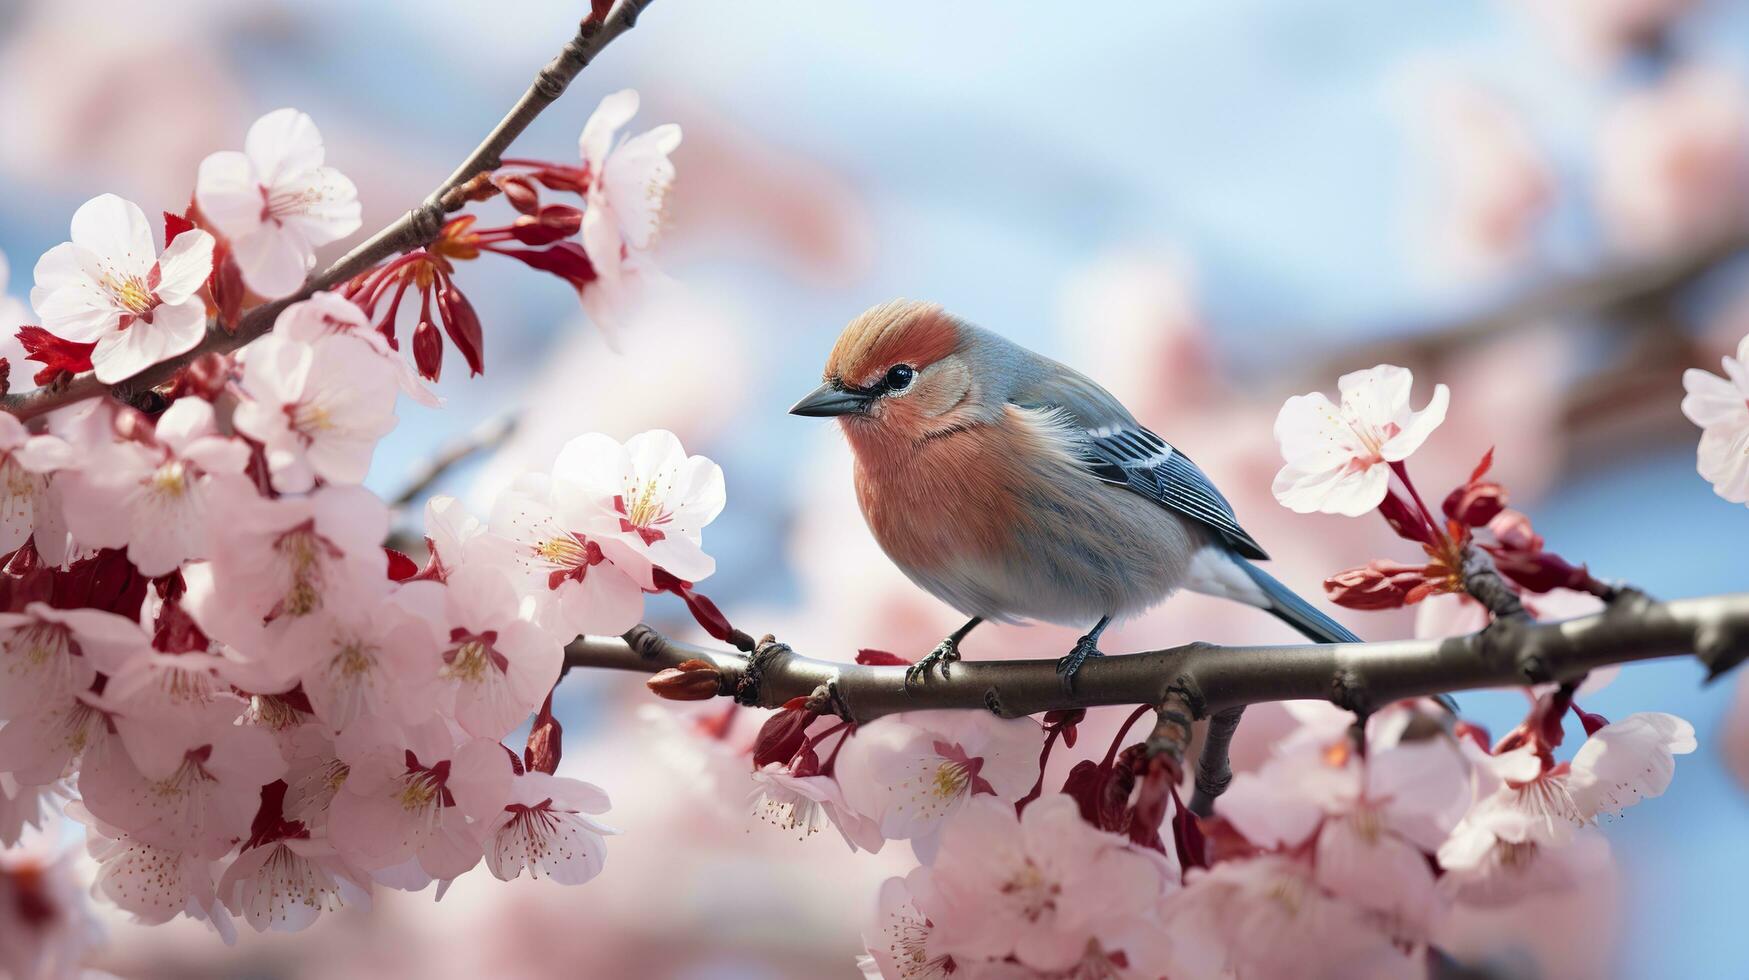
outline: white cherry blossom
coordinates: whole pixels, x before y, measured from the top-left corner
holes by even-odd
[[[74,463],[74,451],[63,439],[50,435],[32,435],[16,417],[8,413],[0,413],[0,555],[16,549],[31,537],[43,514],[54,509],[49,492],[49,474]]]
[[[501,814],[491,822],[485,848],[485,860],[493,876],[506,881],[518,878],[526,867],[532,879],[545,877],[566,886],[581,884],[600,874],[605,858],[605,836],[616,832],[591,816],[608,811],[608,796],[598,787],[573,779],[532,771],[517,775],[512,783],[510,800]]]
[[[360,206],[354,184],[336,169],[324,166],[325,148],[319,132],[309,116],[293,108],[282,108],[260,118],[247,131],[244,151],[223,151],[211,154],[200,164],[194,198],[203,216],[228,240],[248,289],[271,300],[296,292],[314,265],[316,248],[351,234],[361,226]]]
[[[31,300],[46,330],[68,341],[97,344],[90,357],[98,380],[108,383],[121,381],[152,365],[194,348],[206,332],[206,309],[199,292],[212,270],[213,236],[197,229],[184,232],[159,256],[144,212],[131,202],[107,193],[84,203],[72,216],[71,241],[54,247],[37,262]]]
[[[1725,378],[1694,367],[1684,371],[1683,382],[1686,394],[1681,403],[1682,412],[1702,430],[1697,459],[1697,472],[1713,484],[1716,493],[1728,501],[1749,504],[1749,335],[1739,342],[1735,357],[1727,356],[1721,360]]]
[[[703,579],[714,571],[715,562],[702,548],[702,528],[718,515],[725,505],[724,479],[720,466],[700,455],[688,456],[676,435],[663,429],[635,435],[623,445],[601,433],[589,433],[571,440],[561,449],[553,466],[553,495],[586,507],[586,527],[610,560],[633,575],[644,589],[653,587],[653,569],[658,567],[689,583]]]
[[[676,174],[669,155],[681,144],[681,127],[671,123],[620,141],[617,134],[638,110],[638,92],[628,89],[606,96],[586,123],[578,143],[589,183],[585,193],[587,203],[581,232],[584,249],[598,277],[583,290],[582,298],[589,316],[612,335],[623,311],[636,303],[647,280],[658,276],[646,257],[661,227],[666,196]]]
[[[274,333],[255,341],[245,352],[241,388],[245,397],[233,416],[237,430],[263,444],[274,487],[283,492],[305,492],[320,478],[333,484],[357,484],[363,481],[377,442],[395,426],[396,369],[387,359],[360,353],[360,340],[345,336],[327,336],[307,342]]]
[[[1376,508],[1387,493],[1391,464],[1407,459],[1444,420],[1450,393],[1444,384],[1437,385],[1428,404],[1419,411],[1410,409],[1412,376],[1409,370],[1389,365],[1348,373],[1339,378],[1340,406],[1318,392],[1290,397],[1278,415],[1273,431],[1286,463],[1275,477],[1272,489],[1279,503],[1299,513],[1321,512],[1357,516]]]

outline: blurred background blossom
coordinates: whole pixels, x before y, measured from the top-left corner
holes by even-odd
[[[1451,415],[1415,463],[1423,487],[1453,486],[1492,445],[1497,474],[1554,549],[1664,597],[1749,588],[1749,517],[1694,475],[1695,430],[1679,415],[1682,367],[1715,365],[1749,328],[1741,252],[1749,237],[1749,4],[1719,0],[1471,0],[1424,6],[1373,0],[1263,0],[1073,8],[1035,0],[837,4],[662,0],[523,139],[518,152],[564,160],[599,97],[629,85],[643,93],[642,117],[684,126],[662,260],[677,286],[652,298],[611,354],[563,286],[485,261],[460,270],[486,326],[486,375],[445,377],[443,412],[406,403],[369,483],[391,495],[433,450],[488,418],[532,406],[507,449],[446,483],[478,511],[522,469],[543,469],[571,435],[665,427],[725,466],[730,506],[711,531],[720,569],[707,590],[741,627],[843,660],[865,646],[917,656],[958,623],[886,562],[856,514],[842,439],[782,411],[813,384],[839,326],[870,304],[899,295],[930,299],[1095,375],[1216,478],[1288,583],[1309,594],[1328,573],[1398,549],[1383,523],[1289,514],[1267,492],[1279,459],[1269,428],[1284,395],[1333,387],[1336,374],[1388,360],[1453,388]],[[79,201],[108,190],[163,210],[186,206],[201,157],[232,146],[260,113],[291,104],[320,122],[331,162],[357,181],[367,230],[391,220],[451,169],[571,31],[584,4],[530,0],[487,14],[466,0],[405,5],[302,1],[15,0],[0,9],[0,248],[10,257],[15,298]],[[246,935],[232,948],[191,922],[141,929],[100,906],[110,937],[97,965],[121,977],[549,975],[555,962],[602,976],[847,977],[880,880],[913,864],[903,844],[853,857],[831,833],[799,843],[751,816],[745,749],[759,720],[748,712],[653,703],[635,678],[572,675],[559,692],[568,771],[609,791],[616,828],[601,879],[579,889],[469,875],[444,899],[386,892],[372,911],[324,917],[307,935]],[[1455,955],[1488,952],[1512,976],[1707,976],[1749,958],[1734,891],[1748,873],[1749,689],[1703,688],[1694,662],[1634,666],[1586,705],[1607,715],[1662,709],[1694,721],[1702,749],[1664,798],[1605,828],[1595,875],[1570,900],[1470,917],[1443,940]],[[1269,619],[1189,595],[1113,632],[1110,649],[1289,639]],[[1052,627],[998,627],[967,641],[972,658],[1057,655],[1073,636]],[[1249,712],[1234,758],[1255,766],[1292,721],[1275,705]],[[1500,733],[1519,718],[1521,694],[1468,693],[1464,710]],[[1411,634],[1413,614],[1344,615],[1369,639]],[[1090,717],[1079,752],[1100,752],[1125,712]],[[660,627],[692,634],[678,603],[651,602]]]

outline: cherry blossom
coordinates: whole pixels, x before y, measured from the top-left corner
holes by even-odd
[[[244,660],[266,659],[272,651],[263,645],[270,630],[279,636],[292,621],[321,612],[330,601],[362,602],[366,595],[387,593],[386,557],[380,545],[388,530],[388,511],[380,499],[359,487],[323,487],[308,496],[273,499],[218,497],[212,520],[228,532],[215,541],[211,560],[184,565],[182,572],[188,589],[182,604],[207,634],[230,643]]]
[[[432,577],[442,580],[448,577],[449,570],[459,565],[473,540],[486,532],[486,525],[471,514],[459,500],[446,494],[431,497],[425,508],[426,538],[432,570]]]
[[[44,513],[51,508],[48,475],[73,463],[74,455],[70,446],[63,440],[51,435],[32,435],[18,419],[10,414],[0,413],[0,554],[11,552],[28,540]]]
[[[43,829],[59,811],[61,800],[69,794],[65,785],[57,781],[45,781],[41,784],[25,785],[11,773],[0,772],[0,847],[9,847],[19,844],[25,837],[28,828]],[[0,724],[0,758],[11,760],[15,758],[4,742],[4,732],[8,726]]]
[[[363,716],[413,722],[430,718],[431,693],[437,682],[436,651],[440,649],[437,625],[441,615],[442,587],[432,582],[412,582],[398,588],[387,601],[368,594],[360,598],[339,591],[319,614],[301,618],[287,629],[282,647],[296,662],[296,673],[316,715],[337,731],[343,731]]]
[[[371,325],[369,318],[355,303],[336,292],[322,291],[285,308],[275,321],[273,334],[313,345],[328,337],[344,337],[363,345],[378,357],[392,365],[399,389],[421,405],[434,408],[441,406],[442,401],[421,378],[412,365],[392,348],[384,335]]]
[[[37,262],[31,300],[46,330],[68,341],[97,344],[90,355],[97,379],[108,384],[121,381],[159,362],[192,349],[206,333],[206,310],[199,293],[212,269],[214,238],[202,230],[184,231],[159,257],[144,212],[136,205],[109,193],[87,201],[72,216],[71,241],[54,247]]]
[[[46,703],[0,727],[0,758],[9,771],[0,773],[0,781],[15,781],[28,793],[52,792],[61,779],[70,776],[75,765],[94,764],[109,752],[122,750],[110,746],[116,739],[112,713],[104,700],[88,691],[80,691]]]
[[[934,927],[926,949],[931,959],[943,954],[974,959],[1000,959],[1012,955],[1026,966],[1045,971],[1064,969],[1081,960],[1092,942],[1108,952],[1117,951],[1135,919],[1153,919],[1171,886],[1170,867],[1158,855],[1133,848],[1124,838],[1098,831],[1083,820],[1073,799],[1057,793],[1032,803],[1018,819],[1013,806],[986,796],[972,798],[943,829],[940,852],[932,866],[927,886],[916,889],[914,901]]]
[[[103,931],[92,912],[76,876],[72,851],[55,847],[49,838],[38,835],[21,846],[0,848],[0,976],[48,980],[70,980],[84,975],[83,962],[86,954],[102,940]]]
[[[1412,375],[1407,369],[1381,364],[1373,368],[1343,375],[1339,380],[1340,407],[1318,392],[1288,398],[1275,421],[1275,436],[1286,462],[1274,479],[1272,490],[1281,504],[1299,513],[1321,512],[1357,516],[1377,507],[1387,493],[1391,464],[1406,460],[1444,420],[1450,393],[1444,384],[1437,385],[1428,404],[1419,411],[1410,409]]]
[[[582,244],[598,278],[582,290],[582,299],[592,320],[609,331],[617,324],[619,312],[636,301],[645,280],[655,274],[643,254],[653,246],[661,226],[666,196],[676,173],[668,156],[681,144],[680,126],[667,123],[628,139],[617,140],[618,133],[638,110],[639,96],[628,88],[605,97],[586,123],[578,142],[588,182],[582,229]]]
[[[721,467],[703,456],[688,456],[677,437],[664,429],[635,435],[623,445],[599,432],[574,438],[561,449],[553,466],[554,495],[583,502],[592,509],[587,523],[602,550],[615,565],[628,571],[645,589],[653,588],[653,569],[660,568],[685,581],[697,582],[714,572],[714,560],[702,550],[702,528],[720,513],[726,501]]]
[[[254,492],[241,477],[250,452],[242,442],[219,434],[211,404],[198,398],[181,398],[160,416],[149,438],[112,442],[88,457],[83,466],[62,476],[59,483],[64,515],[75,537],[87,547],[126,547],[131,562],[146,576],[165,575],[190,558],[206,558],[213,526],[209,518],[209,500],[214,493],[245,494]]]
[[[606,812],[610,804],[605,793],[595,786],[570,778],[554,776],[535,770],[516,775],[502,813],[488,824],[484,857],[493,876],[506,881],[518,878],[526,867],[531,878],[545,877],[564,885],[580,885],[599,874],[605,861],[606,835],[616,832],[591,816]]]
[[[92,890],[131,915],[141,924],[159,925],[181,915],[209,924],[228,942],[235,939],[235,931],[228,914],[217,900],[214,887],[217,862],[199,855],[135,840],[125,831],[97,817],[83,805],[76,802],[68,805],[67,815],[87,826],[87,850],[99,865]]]
[[[1208,869],[1193,869],[1186,877],[1185,887],[1169,901],[1159,925],[1173,937],[1168,975],[1191,977],[1264,977],[1289,976],[1328,980],[1401,978],[1405,980],[1426,976],[1426,966],[1397,948],[1388,933],[1376,925],[1359,907],[1332,897],[1316,884],[1310,864],[1287,856],[1267,855],[1251,859],[1223,861]]]
[[[187,708],[180,723],[137,727],[127,753],[110,752],[82,767],[79,786],[85,805],[97,818],[124,830],[139,842],[214,859],[221,857],[247,835],[258,806],[260,785],[279,779],[286,767],[272,735],[261,729],[234,725],[243,705],[234,699]]]
[[[751,800],[754,813],[771,825],[805,839],[831,826],[836,828],[852,851],[863,850],[876,853],[884,846],[885,840],[875,822],[849,808],[837,780],[827,775],[796,775],[781,763],[770,763],[756,771],[753,776],[755,787]]]
[[[119,615],[92,609],[55,609],[42,602],[29,603],[22,613],[0,613],[0,720],[16,719],[42,707],[57,704],[89,688],[98,669],[115,670],[133,654],[146,650],[146,636],[137,624]]]
[[[912,882],[926,883],[930,872],[925,868],[917,868],[906,878],[890,878],[882,884],[877,895],[875,916],[863,935],[868,954],[859,963],[865,976],[873,980],[881,978],[900,978],[904,980],[946,980],[961,971],[961,964],[951,955],[931,952],[935,926],[916,909],[912,894]]]
[[[455,743],[441,718],[407,729],[403,746],[378,745],[349,761],[346,782],[331,804],[330,837],[344,856],[376,874],[414,860],[415,870],[432,879],[449,880],[473,867],[481,859],[484,822],[499,815],[510,796],[512,772],[505,748],[490,739],[468,739]]]
[[[216,892],[229,912],[243,918],[256,930],[299,931],[314,923],[321,912],[348,907],[364,909],[370,906],[370,878],[351,865],[328,842],[295,835],[248,846],[225,869]]]
[[[884,717],[859,728],[839,755],[835,772],[849,808],[876,821],[884,838],[893,839],[928,837],[975,795],[989,795],[1010,803],[1029,792],[1036,778],[1043,734],[1038,724],[1028,719],[1002,719],[985,712],[927,711]]]
[[[358,484],[367,472],[375,444],[395,426],[394,406],[398,383],[394,364],[380,357],[360,354],[363,341],[351,336],[332,335],[305,342],[274,333],[255,341],[245,352],[241,387],[244,397],[233,418],[238,431],[263,444],[275,488],[284,492],[309,491],[317,478],[336,484]]]
[[[1438,850],[1438,861],[1448,874],[1444,884],[1471,902],[1503,902],[1564,879],[1550,875],[1540,856],[1569,844],[1577,831],[1604,814],[1617,813],[1640,800],[1661,795],[1673,778],[1676,755],[1692,753],[1697,746],[1691,724],[1672,715],[1651,712],[1634,714],[1594,732],[1567,765],[1553,765],[1532,743],[1483,759],[1476,772],[1485,780],[1475,803]]]
[[[355,185],[337,170],[323,165],[326,148],[310,116],[288,107],[261,116],[247,131],[244,150],[215,152],[201,162],[194,197],[202,215],[227,239],[247,286],[269,300],[296,292],[314,265],[316,248],[354,233],[362,223]]]
[[[1683,384],[1687,393],[1681,404],[1682,412],[1702,429],[1697,466],[1700,475],[1710,481],[1718,495],[1732,502],[1749,503],[1749,335],[1739,343],[1735,357],[1727,356],[1722,359],[1724,378],[1700,369],[1690,368],[1684,371]]]
[[[438,679],[453,695],[453,715],[464,730],[479,737],[503,738],[527,719],[558,681],[564,658],[562,645],[546,631],[519,616],[519,599],[505,572],[489,566],[467,565],[451,574],[444,592],[448,630],[441,651]]]
[[[535,598],[538,622],[564,641],[586,633],[615,635],[631,628],[642,616],[643,602],[641,585],[610,559],[593,533],[606,506],[557,483],[544,474],[527,474],[499,496],[488,523],[491,534],[479,541],[480,560],[511,571],[522,594]]]

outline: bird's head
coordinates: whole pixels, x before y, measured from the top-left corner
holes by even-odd
[[[981,422],[985,413],[979,381],[971,356],[972,329],[948,314],[938,305],[897,299],[871,309],[852,320],[839,337],[828,359],[822,384],[790,409],[792,415],[838,418],[854,442],[909,443]]]

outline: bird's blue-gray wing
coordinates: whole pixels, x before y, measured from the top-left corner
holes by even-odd
[[[1059,409],[1079,430],[1078,448],[1089,470],[1102,481],[1128,489],[1206,526],[1237,555],[1262,561],[1269,556],[1239,524],[1228,501],[1193,462],[1164,439],[1139,424],[1117,399],[1086,377],[1056,364],[1055,369],[1031,378],[1013,400],[1022,407]]]

